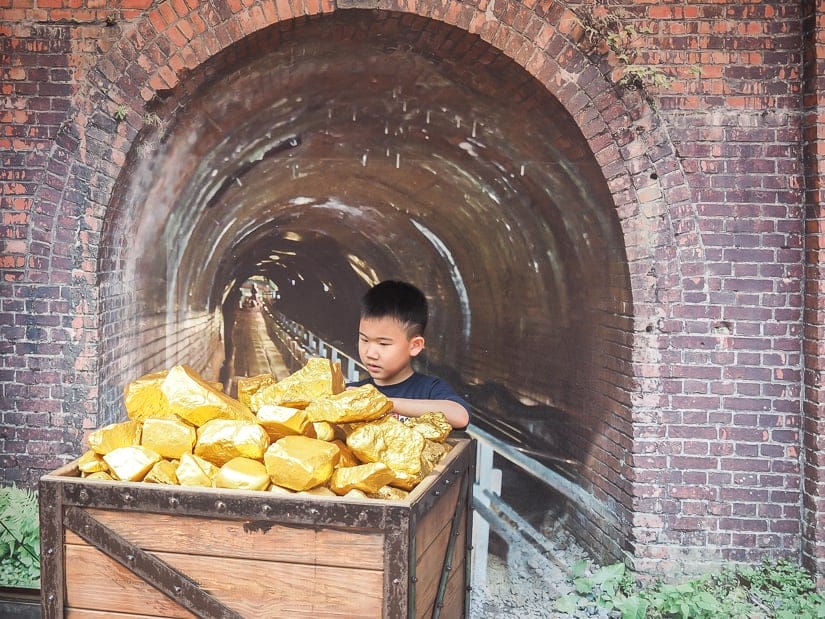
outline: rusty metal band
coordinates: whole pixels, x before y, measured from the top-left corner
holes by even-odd
[[[203,590],[193,581],[167,563],[132,544],[78,507],[70,507],[65,511],[64,520],[65,526],[89,543],[166,595],[183,607],[201,617],[212,619],[243,619],[242,615],[229,608],[217,599]]]
[[[446,551],[437,594],[433,609],[432,619],[438,619],[443,606],[448,577],[452,569],[453,554],[460,531],[459,530],[466,507],[470,476],[465,472],[455,512],[452,519],[449,543]]]

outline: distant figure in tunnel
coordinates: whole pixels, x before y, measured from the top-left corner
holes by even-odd
[[[256,287],[254,283],[253,283],[250,290],[252,307],[257,307],[258,303],[258,292]]]
[[[394,415],[405,417],[417,417],[428,412],[441,411],[455,429],[465,429],[469,422],[469,405],[442,379],[418,373],[412,367],[412,361],[425,347],[424,331],[428,320],[428,307],[426,298],[420,290],[409,283],[387,280],[372,287],[362,298],[358,339],[359,355],[369,374],[369,378],[349,384],[356,387],[370,382],[394,403]]]

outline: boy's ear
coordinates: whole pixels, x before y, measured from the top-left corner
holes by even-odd
[[[415,336],[409,340],[409,351],[411,356],[416,356],[424,349],[425,345],[425,340],[423,336]]]

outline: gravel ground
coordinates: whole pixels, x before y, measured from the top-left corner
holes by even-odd
[[[548,618],[571,619],[582,619],[586,618],[607,619],[615,616],[605,609],[597,608],[578,611],[574,614],[567,614],[554,610],[554,600],[575,592],[567,571],[578,560],[590,560],[588,554],[564,528],[564,518],[558,519],[556,515],[548,515],[539,530],[547,539],[551,548],[551,552],[541,552],[526,541],[516,547],[507,547],[495,534],[491,534],[486,587],[474,587],[471,594],[470,619],[544,619]]]

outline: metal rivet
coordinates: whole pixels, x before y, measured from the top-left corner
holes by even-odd
[[[47,553],[48,555],[52,555],[54,552],[54,548],[51,547],[47,549]]]
[[[217,511],[221,512],[225,511],[226,507],[226,504],[222,501],[217,501],[215,505]]]
[[[418,579],[417,576],[412,576],[411,578],[411,582],[416,583],[417,583]]]
[[[179,503],[179,500],[175,497],[170,497],[168,501],[169,505],[172,507],[177,507]]]
[[[179,595],[182,591],[182,589],[180,586],[176,585],[173,588],[175,593]]]
[[[434,490],[434,495],[436,496],[440,496],[440,491],[436,490],[435,492]]]
[[[135,556],[133,554],[129,554],[128,556],[127,554],[127,559],[129,562],[133,562],[135,560]]]
[[[50,593],[47,597],[48,600],[50,601],[54,601],[55,597],[56,596],[52,593]]]
[[[269,504],[265,504],[262,506],[262,510],[264,514],[269,514],[272,512],[272,508]]]
[[[126,494],[123,496],[124,502],[129,503],[131,503],[133,500],[133,496],[129,494]]]
[[[89,497],[88,493],[85,489],[80,491],[79,495],[79,499],[84,502],[88,501]]]

